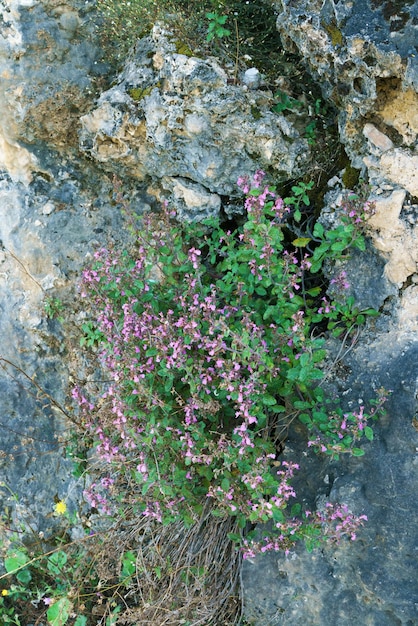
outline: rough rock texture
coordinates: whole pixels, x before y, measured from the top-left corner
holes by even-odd
[[[59,323],[45,319],[44,302],[49,295],[65,297],[74,290],[75,279],[92,248],[120,232],[119,215],[111,202],[112,186],[108,177],[98,176],[76,152],[78,117],[91,105],[94,83],[104,68],[97,61],[99,49],[95,43],[89,19],[90,2],[38,2],[34,0],[11,0],[1,4],[2,22],[0,38],[0,102],[2,113],[0,124],[0,165],[3,169],[0,179],[0,337],[0,404],[1,408],[0,461],[1,480],[7,487],[0,488],[0,510],[8,510],[17,527],[24,526],[47,533],[54,523],[52,513],[55,497],[65,498],[70,507],[80,498],[80,489],[71,473],[71,464],[62,453],[70,434],[71,424],[57,407],[50,403],[49,394],[64,407],[68,373],[62,328]],[[8,490],[16,494],[17,502]]]
[[[376,202],[376,215],[370,223],[374,245],[388,261],[384,274],[399,287],[417,272],[418,262],[416,212],[411,211],[411,198],[418,197],[418,117],[418,71],[417,40],[418,5],[410,0],[378,2],[374,0],[334,1],[281,0],[275,3],[280,13],[276,23],[286,46],[298,50],[321,85],[325,97],[333,101],[339,110],[339,125],[342,141],[354,167],[361,169],[373,186],[371,200]]]
[[[355,0],[351,2],[327,0],[281,0],[275,3],[279,13],[277,26],[285,44],[299,51],[320,83],[325,97],[333,101],[339,110],[340,133],[345,147],[356,166],[361,168],[361,158],[368,153],[362,132],[365,122],[375,123],[378,129],[390,134],[396,145],[416,146],[417,134],[417,98],[418,81],[417,30],[418,5],[410,0],[377,2],[373,0]]]
[[[373,290],[377,293],[386,293],[388,280],[392,285],[392,292],[396,291],[396,286],[401,287],[416,275],[418,259],[418,206],[407,199],[407,191],[397,186],[382,182],[373,187],[368,200],[372,203],[373,213],[367,221],[368,233],[373,243],[373,247],[381,253],[382,270],[381,275],[373,285]],[[346,194],[340,187],[325,195],[325,206],[322,211],[321,220],[326,226],[332,228],[338,216]],[[362,302],[364,298],[361,292],[362,277],[354,281],[359,287],[358,299]],[[350,264],[356,267],[356,263],[359,257],[357,253]],[[382,303],[369,305],[379,309]]]
[[[120,216],[110,202],[112,186],[101,181],[85,166],[82,173],[67,165],[64,173],[55,168],[53,183],[40,176],[35,176],[30,188],[6,178],[0,181],[0,282],[2,296],[0,306],[0,334],[2,341],[0,352],[1,431],[0,440],[0,475],[8,489],[0,489],[0,509],[10,511],[14,523],[48,534],[55,520],[51,516],[55,498],[65,499],[71,509],[80,500],[82,487],[73,477],[71,461],[63,456],[63,451],[71,436],[71,422],[59,408],[67,406],[66,388],[69,372],[64,336],[75,331],[71,325],[64,327],[57,321],[47,319],[44,310],[45,299],[51,295],[58,296],[70,306],[80,268],[94,248],[106,241],[110,233],[120,233]],[[88,180],[91,185],[95,179],[99,199],[86,186]],[[73,315],[72,323],[79,327],[83,319]],[[19,498],[17,504],[11,499],[8,488]]]
[[[174,194],[178,207],[182,197],[184,214],[192,217],[200,209],[209,214],[216,213],[220,205],[220,195],[236,195],[236,182],[239,175],[250,174],[259,168],[266,170],[277,180],[285,180],[299,176],[309,166],[309,144],[284,117],[271,111],[272,95],[267,92],[248,89],[246,85],[231,85],[225,72],[214,59],[200,59],[177,53],[175,44],[157,25],[150,36],[139,41],[131,58],[114,86],[100,96],[97,108],[81,118],[82,128],[80,139],[82,149],[94,159],[123,175],[127,174],[140,181],[160,179],[166,190]]]
[[[315,626],[363,624],[373,626],[412,625],[417,623],[418,593],[416,582],[417,540],[412,521],[417,517],[416,500],[411,496],[418,482],[417,456],[418,338],[417,151],[417,4],[413,2],[376,2],[370,0],[347,2],[283,0],[275,5],[279,7],[278,27],[286,45],[301,52],[322,87],[324,96],[332,100],[340,110],[339,123],[342,140],[354,166],[360,168],[371,185],[370,199],[375,205],[375,212],[369,223],[372,248],[351,258],[345,266],[352,286],[351,291],[360,307],[373,306],[380,308],[381,315],[360,337],[356,346],[346,353],[343,345],[328,343],[330,361],[337,360],[327,382],[330,392],[340,397],[343,405],[351,409],[372,398],[379,386],[392,390],[385,417],[375,425],[375,441],[366,446],[366,455],[359,459],[345,459],[338,464],[306,454],[306,435],[297,425],[290,434],[285,454],[302,465],[301,478],[295,481],[296,491],[308,507],[318,506],[325,500],[347,502],[354,513],[367,515],[369,520],[356,542],[344,542],[337,546],[326,546],[308,555],[301,546],[290,555],[264,554],[245,564],[243,578],[246,616],[250,625],[269,626],[304,624]],[[337,215],[341,197],[331,193],[327,199],[324,218]]]
[[[347,459],[337,464],[304,456],[303,435],[297,428],[291,433],[286,451],[291,459],[299,458],[303,476],[296,484],[297,493],[310,508],[322,499],[347,503],[354,513],[368,515],[368,521],[355,542],[345,541],[337,546],[326,546],[309,554],[300,546],[287,557],[280,554],[267,554],[245,563],[243,577],[246,616],[250,624],[269,626],[304,624],[311,626],[348,626],[352,624],[413,626],[416,622],[418,603],[416,580],[417,543],[413,520],[418,516],[417,500],[411,496],[418,481],[417,449],[418,437],[415,415],[418,386],[418,346],[414,335],[402,336],[399,326],[378,330],[376,339],[366,336],[355,349],[339,363],[338,371],[343,373],[333,381],[336,393],[352,408],[373,396],[374,391],[382,385],[393,390],[386,416],[375,427],[375,440],[366,446],[366,455],[360,459]],[[315,503],[313,494],[319,494]]]
[[[397,189],[391,192],[389,196],[381,198],[375,197],[375,213],[370,220],[370,224],[373,230],[373,241],[376,248],[384,253],[389,259],[385,269],[385,274],[393,283],[402,284],[411,276],[415,274],[417,269],[418,227],[416,205],[412,207],[405,204],[405,190]]]
[[[106,69],[98,60],[98,50],[92,30],[88,25],[92,3],[75,0],[68,2],[25,0],[6,0],[1,6],[2,27],[0,37],[0,73],[1,77],[0,102],[2,113],[0,124],[0,163],[15,180],[31,181],[33,171],[45,169],[37,153],[44,142],[65,151],[77,142],[77,125],[79,116],[88,109],[93,96],[94,82]]]
[[[1,7],[3,20],[0,38],[0,164],[3,169],[0,179],[0,336],[1,478],[18,496],[18,503],[0,489],[0,510],[10,509],[13,522],[29,522],[35,530],[49,532],[54,497],[65,498],[71,508],[79,501],[81,486],[74,480],[61,448],[72,428],[44,392],[64,404],[68,357],[63,348],[63,334],[71,330],[43,316],[43,300],[48,294],[68,297],[80,268],[96,246],[122,235],[120,210],[112,201],[112,173],[122,176],[124,188],[138,210],[148,202],[145,191],[170,198],[182,216],[192,219],[218,212],[225,195],[234,194],[236,177],[262,166],[279,180],[296,179],[306,168],[310,148],[283,116],[271,114],[271,94],[231,83],[215,59],[199,59],[176,53],[174,44],[159,29],[138,44],[115,85],[94,102],[95,84],[106,68],[98,62],[97,40],[88,19],[95,3],[78,0],[5,0]],[[381,384],[393,390],[387,416],[376,427],[376,440],[367,446],[367,456],[336,465],[305,454],[304,434],[296,427],[290,435],[286,454],[307,464],[306,485],[299,481],[297,490],[311,507],[317,495],[347,501],[355,513],[366,513],[370,520],[357,543],[328,547],[309,556],[301,548],[288,558],[266,554],[245,565],[243,580],[247,618],[260,626],[280,624],[410,626],[416,623],[417,596],[414,578],[416,500],[412,495],[416,481],[416,403],[418,308],[417,253],[417,139],[416,2],[285,0],[279,3],[279,27],[285,44],[301,51],[327,96],[338,106],[341,137],[353,163],[369,179],[376,212],[370,222],[371,240],[366,253],[353,256],[346,266],[358,306],[379,306],[381,315],[342,360],[327,384],[350,408],[371,397]],[[330,359],[336,358],[342,346],[329,343]],[[328,211],[339,208],[328,202]],[[74,326],[82,320],[74,315]]]

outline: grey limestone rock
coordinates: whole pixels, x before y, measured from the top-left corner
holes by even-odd
[[[1,3],[0,64],[1,81],[0,102],[2,113],[0,124],[0,166],[4,167],[15,180],[31,181],[32,171],[42,171],[41,147],[45,143],[66,152],[77,143],[77,128],[79,116],[88,109],[93,98],[96,82],[108,68],[100,60],[100,49],[97,44],[97,33],[90,19],[93,3],[79,0],[69,0],[64,2],[29,0],[15,0]]]
[[[229,84],[227,76],[215,59],[201,59],[177,53],[170,36],[157,26],[149,37],[140,40],[115,86],[101,95],[95,109],[81,118],[80,144],[82,149],[95,160],[110,168],[141,181],[172,178],[174,187],[177,179],[188,180],[205,188],[207,193],[222,195],[237,195],[236,182],[239,176],[252,173],[257,169],[268,170],[277,181],[300,176],[309,164],[310,147],[308,143],[284,117],[270,111],[273,103],[271,94],[242,86]]]
[[[279,13],[277,23],[284,44],[292,49],[296,48],[320,83],[325,97],[333,101],[339,110],[339,122],[341,138],[349,155],[356,167],[362,167],[362,157],[368,153],[363,134],[364,123],[373,122],[378,129],[388,134],[397,146],[403,145],[416,146],[418,128],[416,114],[418,98],[417,91],[417,33],[418,5],[410,0],[396,1],[355,0],[351,2],[327,0],[308,1],[304,0],[281,0],[275,3]]]
[[[414,626],[418,608],[418,591],[416,581],[417,544],[414,523],[418,513],[416,500],[413,496],[418,480],[417,454],[418,436],[416,423],[418,366],[418,349],[415,335],[401,335],[398,329],[387,327],[373,338],[367,336],[340,364],[339,375],[333,379],[335,393],[352,409],[373,397],[376,389],[381,386],[393,390],[387,406],[387,415],[374,426],[375,440],[366,445],[366,455],[358,459],[345,459],[337,463],[304,454],[303,434],[297,426],[290,434],[287,453],[293,460],[298,459],[302,468],[300,477],[295,483],[297,494],[308,507],[319,505],[320,501],[346,502],[354,514],[367,514],[368,520],[355,542],[347,540],[337,545],[324,546],[308,554],[301,545],[287,557],[282,554],[266,553],[244,564],[243,577],[246,619],[250,625],[269,626],[304,624],[308,626],[349,626],[353,624]]]
[[[50,535],[57,520],[52,515],[55,498],[64,499],[70,510],[79,508],[83,483],[74,479],[72,461],[63,453],[70,440],[75,416],[68,403],[70,359],[65,338],[76,332],[83,319],[74,304],[76,285],[81,269],[97,246],[106,244],[109,238],[114,239],[122,232],[120,214],[112,204],[112,182],[98,179],[85,163],[82,171],[68,164],[65,170],[55,167],[52,181],[36,174],[29,186],[11,180],[5,175],[0,182],[0,280],[1,290],[0,313],[0,404],[1,408],[0,453],[0,510],[9,512],[12,526]],[[67,326],[45,316],[44,303],[49,296],[59,297],[70,313]]]
[[[98,34],[88,19],[96,3],[79,0],[9,0],[1,5],[0,72],[2,77],[0,135],[0,338],[0,479],[19,497],[16,502],[3,486],[0,490],[0,511],[9,510],[13,524],[30,524],[36,532],[53,532],[53,498],[65,499],[70,508],[79,506],[82,486],[71,474],[71,463],[62,452],[72,426],[48,396],[65,406],[68,377],[64,335],[72,330],[46,318],[42,312],[45,295],[61,296],[69,309],[73,307],[75,278],[96,247],[125,236],[119,209],[112,197],[112,174],[123,177],[123,189],[140,211],[150,201],[143,190],[169,195],[182,218],[194,219],[217,214],[225,196],[237,196],[236,179],[261,167],[279,182],[293,180],[307,171],[313,149],[284,116],[273,113],[271,92],[231,84],[218,61],[179,54],[173,41],[157,26],[151,36],[140,40],[115,83],[95,101],[96,80],[106,71],[97,42]],[[347,501],[355,513],[367,513],[369,520],[357,543],[346,543],[307,555],[300,547],[291,556],[263,555],[244,566],[243,579],[247,621],[262,626],[280,624],[410,626],[416,623],[415,539],[416,499],[411,496],[416,484],[416,404],[418,305],[416,273],[417,235],[414,203],[407,196],[415,193],[417,136],[416,3],[404,2],[283,0],[275,3],[279,10],[278,25],[286,46],[299,49],[323,88],[324,96],[331,99],[340,111],[340,135],[354,164],[369,168],[376,205],[371,242],[383,256],[379,258],[370,247],[364,255],[353,256],[348,268],[358,304],[382,308],[382,318],[369,328],[329,381],[331,392],[342,397],[349,408],[373,396],[379,385],[393,390],[386,418],[380,421],[364,458],[344,460],[338,465],[307,455],[302,431],[295,427],[288,438],[286,454],[305,463],[307,481],[298,480],[297,491],[310,507],[325,498]],[[74,311],[69,324],[76,326],[83,318]],[[328,348],[335,358],[340,348],[334,344]]]

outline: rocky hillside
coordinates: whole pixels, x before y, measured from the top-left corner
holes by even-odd
[[[3,3],[0,45],[0,168],[0,329],[1,479],[16,496],[1,488],[0,507],[15,524],[29,524],[34,532],[52,533],[54,498],[76,509],[84,486],[71,473],[72,462],[64,453],[74,417],[68,403],[68,385],[75,380],[64,336],[81,327],[84,318],[77,307],[71,308],[80,271],[97,248],[110,240],[117,244],[125,239],[120,205],[115,202],[113,180],[116,175],[135,210],[144,211],[167,199],[183,220],[194,221],[221,213],[231,219],[241,211],[242,195],[236,187],[237,177],[263,169],[283,190],[318,171],[318,159],[329,133],[331,165],[318,195],[317,215],[331,224],[353,171],[368,183],[368,200],[375,205],[367,251],[355,254],[345,267],[357,305],[379,309],[381,315],[348,346],[331,339],[328,348],[333,366],[326,385],[350,409],[374,397],[379,387],[391,390],[386,417],[376,424],[374,441],[368,444],[365,457],[334,460],[303,457],[303,434],[298,426],[290,429],[284,455],[299,456],[308,480],[297,486],[304,501],[314,508],[323,498],[347,502],[353,511],[369,518],[357,541],[331,545],[309,554],[301,547],[287,556],[277,553],[260,555],[245,563],[242,575],[244,610],[247,623],[260,626],[293,625],[348,626],[355,623],[383,626],[415,625],[417,608],[415,520],[418,514],[414,489],[417,483],[418,303],[418,93],[417,4],[412,2],[285,0],[267,3],[274,9],[283,49],[304,68],[326,107],[335,111],[336,123],[313,134],[305,131],[313,117],[306,100],[300,110],[289,92],[288,109],[277,110],[276,88],[245,58],[237,71],[220,57],[198,55],[179,47],[177,37],[160,24],[135,44],[118,73],[105,63],[96,3],[73,0],[7,0]],[[59,298],[69,313],[65,325],[45,316],[45,304]],[[278,75],[276,85],[285,93],[289,82]]]

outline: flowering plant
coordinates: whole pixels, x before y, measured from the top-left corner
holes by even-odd
[[[321,316],[317,301],[322,292],[312,279],[312,261],[302,249],[291,249],[284,245],[283,225],[290,211],[273,188],[263,184],[264,172],[257,172],[252,181],[243,176],[237,183],[246,195],[245,205],[247,220],[233,232],[224,229],[216,219],[199,224],[179,224],[165,206],[159,214],[145,214],[134,227],[135,245],[131,250],[98,249],[93,266],[83,272],[81,294],[90,307],[89,344],[98,346],[101,362],[111,381],[95,406],[87,400],[83,391],[75,387],[73,395],[81,410],[86,428],[96,443],[96,454],[107,471],[84,492],[89,503],[108,515],[124,509],[166,524],[181,518],[187,526],[197,520],[209,501],[213,516],[235,516],[240,534],[231,537],[240,542],[247,557],[257,549],[287,549],[299,538],[355,536],[355,529],[364,519],[332,506],[315,515],[307,512],[297,519],[300,508],[296,505],[287,513],[288,502],[296,497],[290,482],[298,464],[279,460],[280,432],[298,415],[311,431],[311,447],[336,452],[336,437],[339,451],[352,450],[363,429],[358,421],[334,411],[331,418],[326,410],[323,390],[318,386],[326,353],[323,339],[313,338],[312,326]],[[259,545],[241,537],[248,523],[255,524],[272,520],[276,536]],[[332,241],[331,250],[341,251],[337,236],[327,234],[323,241]],[[337,533],[331,534],[333,519],[345,519]],[[365,429],[368,417],[362,407],[361,422]],[[371,429],[363,431],[370,440]]]

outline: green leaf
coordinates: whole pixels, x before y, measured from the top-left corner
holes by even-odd
[[[122,560],[122,568],[120,576],[123,579],[127,578],[135,574],[136,570],[136,556],[132,551],[128,551],[124,553]]]
[[[374,435],[372,427],[366,426],[364,432],[364,433],[366,437],[369,441],[373,441]]]
[[[321,223],[317,222],[316,221],[313,232],[314,236],[317,237],[322,238],[324,234],[325,231],[323,226]]]
[[[354,241],[352,245],[358,249],[362,251],[365,251],[366,249],[366,245],[365,241],[363,237],[359,237]]]
[[[167,378],[164,384],[164,390],[167,394],[168,393],[172,390],[174,380],[174,376],[172,374],[168,374],[167,377]]]
[[[72,604],[68,598],[60,598],[50,606],[47,612],[47,616],[48,622],[50,626],[64,626],[69,618],[72,608]]]
[[[310,273],[313,274],[317,273],[320,269],[321,269],[324,258],[322,256],[321,258],[316,260],[317,261],[312,262],[311,268],[310,269]]]
[[[142,489],[141,491],[143,496],[145,495],[153,484],[154,482],[153,478],[152,480],[148,480],[142,487]],[[186,465],[188,464],[187,461],[191,459],[187,458],[185,459]]]
[[[121,610],[121,606],[118,605],[107,618],[106,621],[106,626],[116,626],[118,618],[118,614]]]
[[[275,305],[270,305],[266,307],[266,308],[263,315],[263,320],[265,321],[272,317],[273,317],[278,314],[278,307]]]
[[[20,551],[15,551],[12,556],[9,557],[4,560],[4,565],[7,573],[11,573],[24,567],[28,563],[30,559],[28,557],[24,552]]]
[[[308,365],[310,359],[310,355],[308,353],[304,352],[305,353],[302,353],[299,359],[299,362],[302,367],[304,367]]]
[[[298,516],[300,513],[301,509],[301,506],[298,502],[291,507],[291,516],[294,517]]]
[[[296,246],[297,247],[304,247],[313,239],[305,237],[304,237],[300,237],[292,241],[292,245]]]
[[[359,448],[353,448],[352,451],[353,456],[358,457],[363,456],[365,454],[364,450],[363,450]]]
[[[322,411],[314,411],[313,414],[313,418],[316,424],[317,423],[323,423],[327,424],[329,420],[328,414]]]
[[[302,367],[300,368],[299,377],[299,381],[303,383],[307,381],[308,379],[312,379],[313,378],[312,374],[313,370],[312,369],[311,371],[309,367]]]
[[[338,240],[342,238],[346,238],[345,235],[344,230],[344,226],[338,226],[337,228],[330,230],[326,232],[326,238],[328,242],[332,242]]]
[[[314,250],[313,259],[315,261],[320,259],[326,255],[329,251],[330,247],[330,243],[328,242],[323,242]]]
[[[275,405],[270,407],[269,406],[269,411],[273,412],[274,413],[281,413],[286,412],[286,407],[282,405]]]
[[[74,626],[87,626],[87,619],[85,616],[79,615],[76,619],[74,623]]]
[[[299,421],[311,428],[313,424],[313,422],[311,418],[308,414],[302,414],[298,416]]]
[[[16,574],[16,576],[17,580],[23,584],[26,584],[30,582],[32,578],[32,576],[29,570],[30,569],[25,568],[21,570]]]
[[[348,246],[348,243],[345,241],[335,241],[331,246],[331,250],[335,252],[341,252],[345,250]]]
[[[329,429],[329,427],[328,423],[320,423],[318,426],[322,433],[328,433]]]
[[[311,402],[305,401],[295,400],[293,404],[293,406],[297,409],[301,410],[302,409],[306,409],[311,407]]]
[[[224,492],[228,491],[230,487],[230,482],[228,479],[224,478],[221,482],[221,487]]]
[[[293,368],[289,370],[288,371],[286,374],[287,379],[290,381],[295,381],[299,379],[300,370],[299,366],[298,368]]]
[[[276,508],[274,508],[273,511],[273,518],[274,522],[278,522],[282,523],[286,520],[285,519],[283,512],[280,509]]]
[[[294,214],[294,218],[296,222],[300,222],[301,218],[301,211],[298,209],[296,209]]]
[[[272,406],[276,405],[276,399],[272,396],[268,394],[264,394],[262,397],[262,403],[267,406]]]
[[[64,567],[67,562],[68,558],[66,553],[62,550],[52,554],[52,555],[48,557],[47,563],[47,567],[49,571],[56,575],[61,575]]]
[[[313,357],[313,361],[314,363],[318,363],[322,361],[326,358],[327,354],[326,350],[321,349],[317,349],[319,350],[314,351],[312,357]]]
[[[316,547],[316,543],[312,540],[311,539],[307,539],[305,542],[305,546],[308,553],[312,553],[315,547]]]
[[[238,527],[242,529],[246,527],[247,523],[247,520],[245,516],[243,515],[241,515],[237,517]]]

